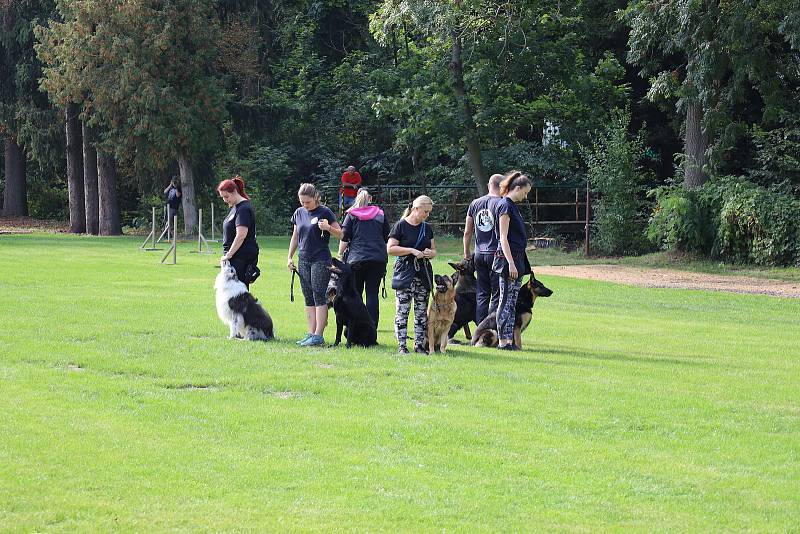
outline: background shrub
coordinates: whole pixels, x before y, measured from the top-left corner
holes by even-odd
[[[607,254],[639,254],[645,247],[645,220],[642,214],[644,205],[642,197],[643,185],[646,181],[645,172],[640,164],[645,152],[641,133],[633,138],[628,132],[631,117],[630,111],[617,109],[612,112],[612,118],[607,128],[598,134],[591,147],[581,149],[588,168],[587,176],[598,197],[593,207],[594,218],[596,222],[593,243],[600,252]]]

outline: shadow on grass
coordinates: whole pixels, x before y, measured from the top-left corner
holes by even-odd
[[[480,351],[474,350],[461,350],[448,354],[454,356],[486,361],[505,361],[515,363],[539,363],[547,365],[574,366],[584,367],[588,364],[575,361],[569,361],[531,357],[533,355],[545,355],[549,354],[583,360],[618,361],[625,362],[662,365],[676,365],[698,367],[721,367],[717,362],[707,362],[647,356],[643,354],[630,354],[617,351],[600,351],[596,352],[574,349],[564,349],[548,347],[542,348],[529,348],[514,352],[501,351],[495,348],[489,348]],[[462,348],[469,348],[469,345],[458,345]]]

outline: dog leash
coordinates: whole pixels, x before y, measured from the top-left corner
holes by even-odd
[[[294,286],[295,276],[297,272],[297,270],[296,269],[292,269],[291,283],[290,288],[290,302],[294,302]]]
[[[434,286],[431,275],[432,273],[432,267],[430,274],[427,267],[430,263],[428,259],[424,258],[420,259],[415,257],[414,260],[414,269],[418,272],[422,269],[428,282],[429,286],[429,291],[432,297],[435,296]]]

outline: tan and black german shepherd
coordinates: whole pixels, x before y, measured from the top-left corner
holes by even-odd
[[[548,297],[552,295],[553,291],[546,287],[531,274],[527,282],[521,286],[515,309],[514,342],[516,349],[520,350],[522,347],[521,334],[530,324],[532,317],[532,308],[537,297]],[[477,327],[470,343],[475,346],[481,346],[494,347],[498,346],[499,340],[497,329],[496,314],[493,313],[486,317]]]
[[[452,277],[444,275],[434,275],[435,284],[433,298],[428,309],[428,319],[427,338],[429,354],[433,354],[437,345],[443,355],[446,350],[448,339],[448,334],[454,319],[457,307],[455,299],[455,283]]]

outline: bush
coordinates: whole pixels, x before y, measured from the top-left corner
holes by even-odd
[[[724,258],[761,265],[800,265],[800,201],[787,194],[777,192],[757,185],[742,178],[728,178],[708,187],[712,189],[716,188],[722,201],[719,211],[716,241],[712,252]]]
[[[599,133],[591,148],[583,148],[582,152],[588,167],[587,176],[599,197],[593,207],[595,223],[595,233],[594,244],[601,252],[609,254],[639,254],[645,246],[642,190],[645,179],[644,171],[640,165],[644,152],[642,135],[631,138],[628,132],[630,121],[630,111],[617,109],[612,112],[611,122],[605,131]]]
[[[708,254],[712,246],[715,232],[708,204],[702,200],[701,190],[687,190],[679,187],[662,187],[650,192],[656,198],[656,205],[649,222],[646,235],[651,244],[660,249]]]
[[[760,186],[742,177],[725,177],[710,181],[699,190],[687,191],[680,188],[664,188],[654,191],[657,203],[649,224],[647,235],[652,243],[664,249],[687,251],[731,261],[771,266],[800,265],[800,201],[788,194]]]

